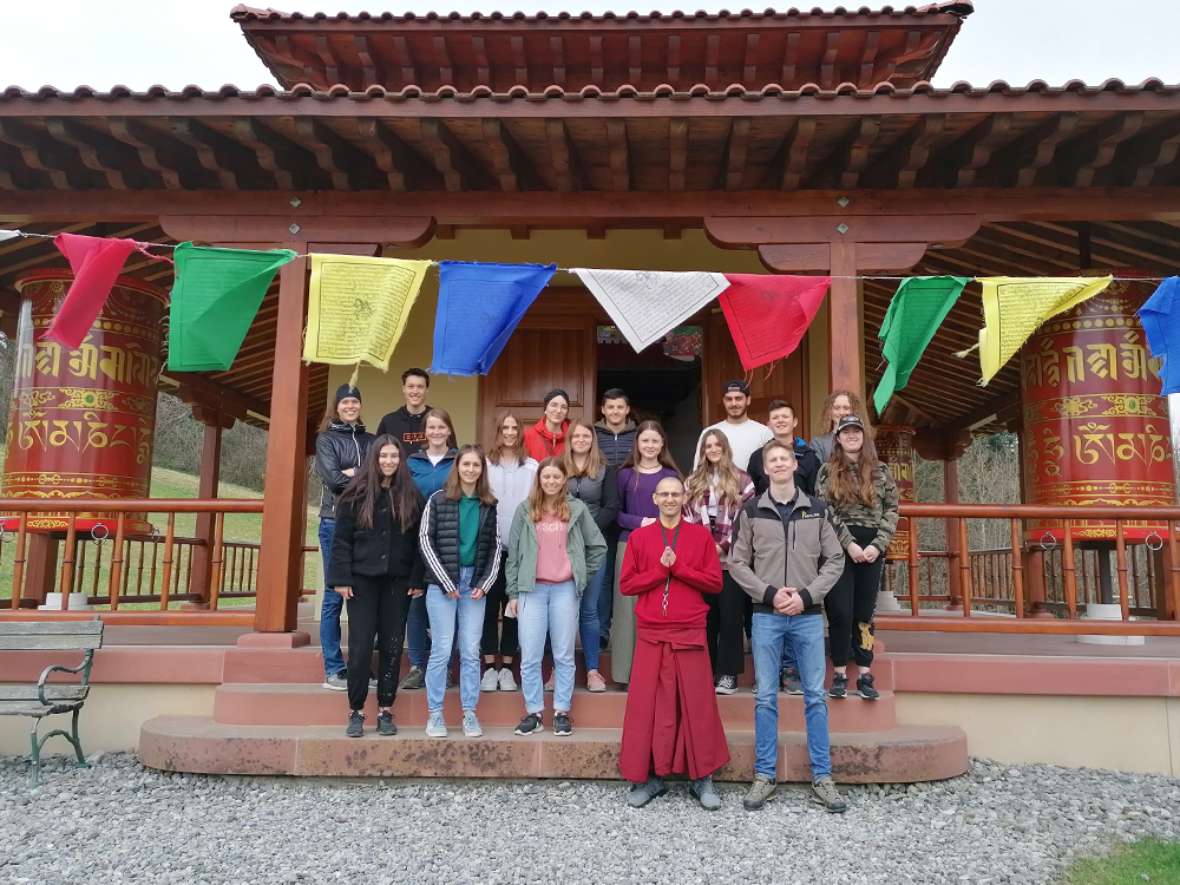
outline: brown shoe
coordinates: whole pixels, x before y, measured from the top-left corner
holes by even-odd
[[[587,672],[587,687],[588,691],[597,693],[606,691],[607,686],[605,680],[598,670],[592,670]]]

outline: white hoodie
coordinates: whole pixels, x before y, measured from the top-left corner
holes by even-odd
[[[522,464],[502,458],[499,464],[488,463],[488,478],[491,489],[497,500],[497,523],[500,548],[507,548],[509,534],[516,509],[528,497],[539,462],[527,456]]]

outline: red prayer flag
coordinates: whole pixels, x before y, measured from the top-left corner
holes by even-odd
[[[740,274],[724,274],[731,284],[718,298],[744,369],[748,371],[787,356],[796,349],[817,313],[830,284],[830,277]]]
[[[129,254],[137,248],[135,240],[92,237],[60,232],[53,241],[61,253],[67,258],[74,273],[74,279],[57,313],[43,337],[57,342],[71,350],[80,346],[103,307]]]

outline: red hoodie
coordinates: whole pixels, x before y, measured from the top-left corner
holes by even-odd
[[[562,423],[560,431],[555,435],[548,430],[543,415],[534,425],[525,430],[523,442],[528,455],[539,462],[548,457],[555,457],[563,454],[570,422],[567,420]]]
[[[637,625],[649,628],[704,629],[709,606],[702,593],[720,594],[722,586],[722,572],[711,533],[705,526],[681,521],[675,546],[676,560],[670,570],[659,563],[666,545],[670,546],[676,530],[663,529],[658,521],[633,531],[628,540],[620,578],[620,591],[623,595],[636,596],[635,615]],[[671,575],[667,614],[662,611],[663,589]]]

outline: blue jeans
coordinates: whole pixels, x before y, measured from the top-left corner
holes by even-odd
[[[406,644],[407,655],[412,666],[425,670],[429,660],[431,651],[431,638],[427,632],[429,624],[427,609],[426,596],[412,598],[407,617]]]
[[[557,584],[536,583],[534,589],[517,595],[519,640],[521,651],[521,684],[527,713],[541,713],[544,708],[544,695],[541,674],[541,665],[547,634],[551,643],[555,677],[554,708],[556,712],[570,712],[574,686],[575,664],[575,638],[579,621],[579,599],[573,580]]]
[[[319,635],[326,678],[346,673],[346,667],[341,648],[341,634],[340,617],[344,602],[343,598],[329,586],[325,584],[321,612]],[[321,518],[318,530],[318,538],[323,564],[323,572],[326,577],[335,524],[335,518]]]
[[[600,611],[600,600],[608,572],[605,562],[595,574],[591,576],[581,598],[579,612],[579,634],[587,670],[597,670],[599,666],[601,632]]]
[[[462,709],[474,711],[479,698],[480,664],[480,642],[482,633],[486,598],[473,599],[471,585],[474,569],[470,567],[461,567],[458,600],[450,598],[436,585],[428,585],[425,606],[429,615],[432,638],[432,644],[425,676],[428,705],[430,713],[442,711],[445,697],[447,674],[456,632],[456,617],[458,624],[458,644],[460,663],[460,696]]]
[[[599,627],[601,636],[608,636],[611,628],[614,590],[614,583],[616,552],[618,532],[613,530],[605,534],[607,545],[607,552],[603,567],[604,575],[598,602]]]
[[[778,682],[784,642],[793,646],[804,692],[806,731],[813,782],[831,774],[830,743],[826,697],[824,690],[825,663],[823,619],[820,615],[787,616],[756,611],[753,615],[752,634],[752,650],[756,681],[755,729],[755,774],[776,780],[778,747]]]

